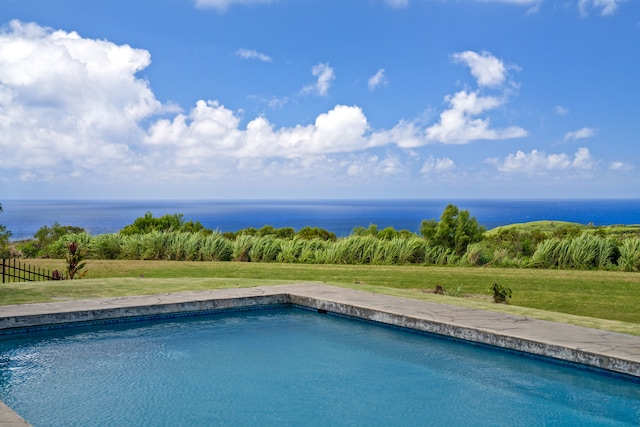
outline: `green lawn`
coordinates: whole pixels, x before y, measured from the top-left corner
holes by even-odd
[[[482,268],[408,266],[372,266],[213,262],[146,261],[116,261],[88,260],[88,275],[82,280],[4,284],[0,289],[0,305],[131,295],[149,294],[239,286],[243,287],[300,282],[317,282],[438,302],[486,309],[640,335],[640,274],[619,272]],[[495,282],[512,289],[513,296],[508,305],[491,303],[487,290]],[[64,260],[26,260],[32,265],[50,269],[64,270]],[[450,291],[461,291],[462,297],[443,296],[429,293],[438,284]]]

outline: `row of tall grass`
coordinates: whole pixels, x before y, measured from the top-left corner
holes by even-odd
[[[516,255],[503,247],[480,242],[468,246],[466,252],[461,255],[418,236],[402,236],[387,240],[368,235],[362,236],[353,235],[333,241],[317,239],[281,238],[270,235],[262,236],[240,235],[233,241],[216,232],[209,234],[182,232],[154,232],[133,235],[107,234],[92,236],[86,233],[64,235],[49,248],[49,257],[64,257],[67,244],[73,241],[79,243],[87,252],[87,257],[95,259],[217,261],[305,263],[318,264],[368,264],[377,265],[410,264],[453,266],[492,266],[499,267],[620,270],[625,271],[640,271],[640,238],[636,237],[622,240],[585,233],[575,237],[559,238],[550,238],[539,243],[531,256]]]

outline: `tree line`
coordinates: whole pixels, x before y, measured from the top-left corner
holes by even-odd
[[[460,210],[456,205],[447,205],[439,219],[422,220],[419,234],[390,227],[380,229],[375,225],[354,228],[349,236],[340,238],[330,231],[315,227],[305,227],[297,231],[290,227],[278,228],[267,225],[259,229],[250,228],[224,233],[208,229],[199,222],[186,221],[181,213],[155,217],[149,212],[117,233],[92,236],[79,227],[65,226],[55,223],[50,227],[44,226],[35,233],[34,238],[17,246],[21,255],[27,257],[64,257],[70,242],[78,243],[88,258],[101,259],[140,259],[171,260],[348,264],[412,264],[458,266],[483,266],[529,268],[598,269],[640,271],[640,239],[636,236],[613,236],[595,228],[584,229],[576,224],[569,224],[548,232],[515,228],[506,228],[489,234],[467,210]]]

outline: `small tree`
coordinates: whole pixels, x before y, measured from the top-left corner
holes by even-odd
[[[63,226],[56,222],[55,221],[51,227],[45,226],[41,227],[34,235],[35,242],[30,242],[26,245],[20,248],[24,255],[30,257],[34,257],[38,255],[46,255],[51,256],[50,245],[58,241],[63,236],[70,234],[77,234],[85,232],[84,228],[75,226]]]
[[[72,242],[67,245],[67,253],[66,257],[67,265],[67,271],[66,269],[68,279],[80,278],[85,276],[87,272],[84,268],[86,265],[85,259],[86,255],[86,251],[76,242]]]
[[[127,235],[146,234],[155,231],[172,232],[170,231],[191,232],[198,232],[211,233],[211,230],[207,229],[198,221],[195,222],[191,221],[185,222],[183,218],[183,214],[168,214],[155,218],[151,212],[146,212],[144,216],[136,219],[133,223],[126,226],[120,231],[120,234]]]
[[[475,217],[470,217],[468,210],[461,210],[453,204],[449,204],[444,210],[440,218],[439,222],[435,220],[422,220],[420,231],[424,237],[433,242],[448,249],[452,249],[456,254],[461,255],[466,251],[468,245],[474,243],[478,242],[482,239],[485,228],[479,225]]]
[[[300,229],[300,230],[294,235],[300,239],[307,240],[318,239],[326,241],[335,241],[338,239],[334,233],[318,227],[313,227],[307,226]]]
[[[11,236],[11,232],[6,230],[6,226],[0,224],[0,258],[4,258],[9,255],[8,244],[9,239]],[[0,212],[2,212],[2,206],[0,203]]]

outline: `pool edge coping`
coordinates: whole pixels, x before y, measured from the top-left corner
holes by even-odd
[[[211,290],[89,300],[3,306],[0,315],[0,336],[15,332],[27,332],[35,328],[60,327],[81,323],[136,320],[141,317],[148,317],[257,308],[270,305],[294,305],[418,331],[572,363],[640,379],[640,337],[482,310],[428,302],[320,284],[300,284]],[[0,425],[29,426],[23,419],[0,401]],[[7,414],[6,409],[16,416]]]

